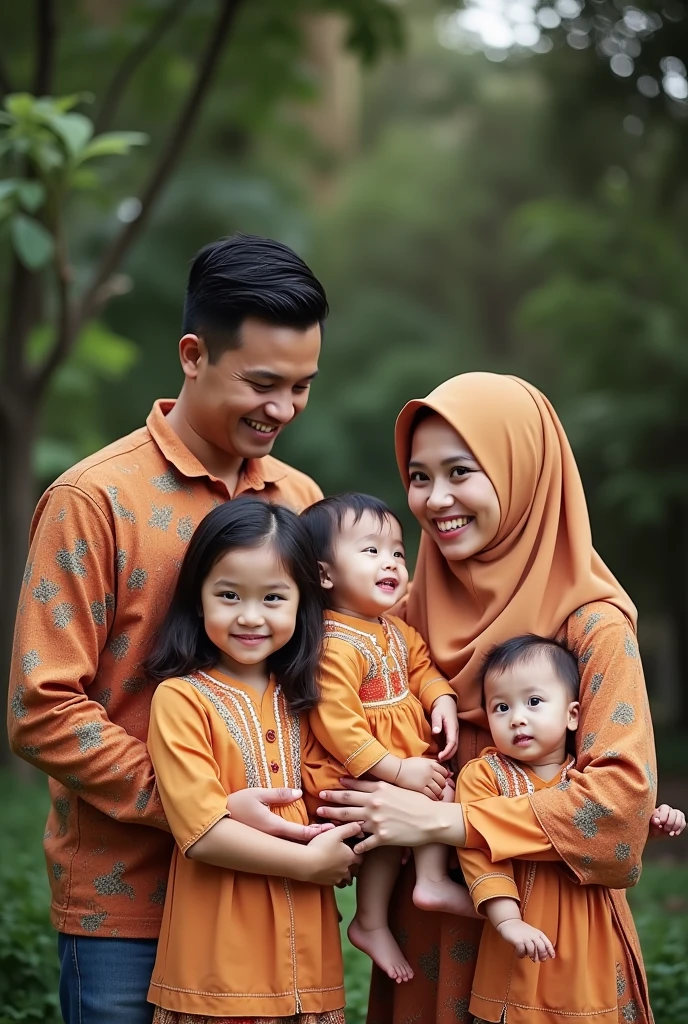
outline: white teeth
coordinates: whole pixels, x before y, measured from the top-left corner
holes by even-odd
[[[249,426],[258,431],[264,433],[273,433],[276,428],[273,426],[261,423],[257,421],[246,418],[245,419]]]
[[[454,519],[441,521],[436,521],[436,526],[440,532],[447,532],[466,526],[470,521],[472,517],[467,516],[465,517],[458,517]]]

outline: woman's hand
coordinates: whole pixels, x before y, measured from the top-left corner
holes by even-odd
[[[439,761],[446,761],[454,755],[458,748],[458,715],[456,699],[449,695],[441,695],[433,702],[431,710],[431,725],[433,737],[444,733],[445,745],[438,755]]]
[[[358,822],[363,831],[371,835],[355,847],[355,852],[361,854],[380,846],[416,847],[437,841],[452,846],[464,846],[465,834],[461,804],[432,801],[421,794],[381,782],[367,782],[341,778],[342,790],[320,792],[324,805],[317,809],[319,816],[332,819],[337,822]]]
[[[301,798],[303,792],[299,789],[278,788],[272,789],[255,787],[237,791],[230,794],[227,800],[227,807],[233,819],[264,833],[283,839],[306,843],[322,833],[334,828],[333,823],[306,825],[288,821],[271,811],[271,807],[288,805]]]
[[[420,793],[433,800],[441,799],[448,775],[448,770],[432,759],[421,757],[411,757],[403,760],[394,784],[399,787]]]
[[[683,832],[686,826],[686,818],[684,812],[678,809],[673,808],[666,804],[662,804],[656,808],[652,814],[650,824],[650,837],[671,836],[678,836]]]
[[[361,857],[343,842],[357,835],[360,831],[357,822],[332,828],[327,832],[316,837],[309,843],[304,853],[306,857],[306,873],[303,880],[323,886],[349,884],[352,879],[352,869],[361,864]]]

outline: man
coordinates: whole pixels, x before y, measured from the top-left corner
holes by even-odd
[[[157,400],[144,426],[66,471],[40,499],[31,528],[31,547],[18,609],[10,690],[9,730],[13,751],[51,775],[52,806],[44,836],[52,892],[51,917],[59,933],[61,1007],[66,1024],[147,1024],[153,1015],[146,996],[155,955],[172,844],[145,744],[152,686],[139,667],[173,589],[184,550],[196,525],[214,505],[240,494],[253,494],[300,509],[323,497],[312,479],[269,456],[277,435],[305,408],[311,383],[317,372],[322,326],[328,310],[324,289],[303,261],[284,245],[270,240],[240,235],[208,245],[197,254],[190,271],[179,351],[184,380],[177,402]],[[311,831],[268,815],[284,838],[309,839]]]

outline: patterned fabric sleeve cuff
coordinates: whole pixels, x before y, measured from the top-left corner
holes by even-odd
[[[483,905],[487,900],[500,897],[520,900],[519,893],[512,875],[501,872],[483,874],[477,878],[470,887],[469,891],[477,910],[484,914],[485,910]]]
[[[441,696],[447,695],[456,698],[456,695],[447,681],[442,677],[428,680],[423,686],[420,691],[419,697],[424,710],[429,713],[435,700]]]
[[[347,772],[354,778],[358,778],[367,772],[384,757],[390,752],[386,748],[371,736],[364,744],[350,755],[344,762],[344,766]]]

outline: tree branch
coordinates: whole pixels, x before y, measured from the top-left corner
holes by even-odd
[[[37,0],[36,66],[33,91],[35,96],[43,96],[50,92],[52,84],[54,69],[54,51],[57,34],[57,19],[53,0]]]
[[[235,17],[244,0],[221,0],[217,18],[209,33],[205,50],[199,62],[195,82],[167,143],[141,197],[141,210],[138,218],[124,227],[106,252],[93,281],[83,297],[76,315],[76,330],[93,315],[97,308],[101,291],[119,265],[150,215],[154,205],[172,173],[196,121]]]
[[[108,129],[112,122],[117,108],[131,79],[139,67],[161,40],[189,4],[191,0],[172,0],[149,31],[127,55],[113,76],[107,89],[95,122],[95,135]]]

